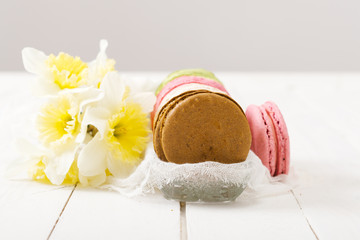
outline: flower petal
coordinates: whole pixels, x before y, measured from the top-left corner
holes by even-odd
[[[28,72],[40,75],[44,72],[46,71],[46,61],[47,57],[43,52],[36,49],[27,47],[22,50],[22,55],[23,63],[25,68]]]
[[[102,184],[106,181],[106,174],[105,172],[103,173],[95,176],[87,177],[89,176],[84,176],[80,174],[79,173],[79,177],[80,183],[84,186],[98,186]]]
[[[72,94],[78,103],[79,107],[79,121],[81,121],[84,115],[85,109],[92,103],[98,102],[98,101],[102,99],[104,95],[103,91],[100,90],[93,87],[78,87],[80,88],[69,89],[65,89],[60,92],[60,94]]]
[[[78,163],[79,173],[84,176],[95,176],[100,174],[105,173],[105,169],[107,168],[106,163],[107,148],[106,144],[102,141],[100,139],[100,135],[96,134],[94,138],[82,149],[78,157]]]
[[[92,87],[85,91],[79,94],[80,108],[80,113],[84,113],[86,108],[87,107],[91,104],[99,101],[104,97],[104,93],[98,89],[92,88]]]
[[[96,58],[96,59],[89,63],[88,67],[89,65],[88,79],[91,85],[98,88],[107,72],[114,71],[114,69],[115,61],[112,59],[108,59],[107,55],[106,54],[106,50],[108,46],[108,42],[104,39],[100,41],[100,50]]]
[[[44,170],[46,175],[51,182],[53,184],[60,185],[64,181],[65,177],[71,166],[74,160],[76,149],[75,145],[73,147],[59,154],[54,153],[54,155],[48,158],[48,162],[47,162],[45,170]]]
[[[111,113],[106,109],[104,108],[94,107],[90,107],[86,109],[84,116],[82,120],[80,133],[77,137],[76,142],[83,142],[87,132],[87,129],[88,125],[92,125],[96,127],[100,134],[101,139],[103,138],[105,133],[108,129],[108,117],[109,119]]]
[[[126,89],[125,83],[118,73],[114,72],[110,72],[108,73],[107,73],[100,87],[100,89],[104,91],[105,95],[101,103],[102,106],[115,111],[121,106],[124,96]]]
[[[53,96],[57,94],[60,90],[59,86],[50,80],[52,80],[52,78],[47,71],[45,72],[43,72],[42,75],[37,78],[37,82],[34,86],[33,84],[32,90],[33,94],[37,96]]]
[[[132,162],[124,161],[121,159],[115,157],[111,154],[108,154],[107,163],[109,171],[116,177],[121,178],[125,178],[129,176],[136,168],[138,164],[137,162]]]
[[[155,94],[151,92],[146,92],[142,93],[139,93],[134,95],[130,95],[130,97],[126,101],[135,102],[141,105],[143,111],[146,113],[153,111],[154,103],[155,105],[156,98]]]

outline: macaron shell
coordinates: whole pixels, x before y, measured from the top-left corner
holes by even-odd
[[[163,106],[167,104],[171,99],[180,95],[186,92],[191,91],[203,90],[220,93],[228,95],[226,94],[228,93],[221,90],[220,89],[209,85],[197,83],[188,83],[186,84],[180,85],[174,88],[170,91],[164,96],[162,97],[161,101],[159,101],[161,96],[159,95],[158,95],[156,103],[154,106],[153,112],[151,114],[151,118],[152,124],[155,120],[156,122],[157,117]]]
[[[278,145],[277,143],[278,150],[277,165],[275,175],[288,174],[289,170],[290,152],[290,145],[288,132],[286,124],[282,115],[278,107],[275,103],[268,101],[262,105],[266,110],[272,121],[275,129]]]
[[[167,161],[166,157],[163,150],[161,138],[162,128],[165,123],[165,120],[168,113],[177,103],[183,99],[197,93],[194,91],[189,91],[175,97],[170,100],[167,104],[163,106],[153,125],[153,142],[155,151],[159,158],[164,161]]]
[[[221,90],[222,92],[226,92],[228,94],[226,90],[222,84],[211,79],[203,78],[205,77],[193,76],[182,76],[173,80],[164,86],[160,92],[158,93],[156,102],[154,108],[155,113],[157,109],[157,108],[166,95],[174,89],[185,84],[189,84],[194,83],[206,85]]]
[[[160,84],[155,93],[157,96],[164,86],[165,86],[170,82],[175,79],[182,76],[198,76],[213,80],[220,83],[221,85],[221,81],[211,72],[204,69],[182,69],[184,70],[179,70],[172,73],[168,75],[166,79]]]
[[[157,123],[156,127],[160,126],[160,135],[162,150],[167,161],[180,164],[185,163],[195,163],[207,161],[215,161],[223,163],[237,163],[245,160],[250,149],[251,143],[251,132],[245,115],[241,108],[229,96],[211,92],[201,91],[193,95],[189,95],[179,101],[167,110],[167,114],[161,116],[161,124]]]
[[[246,111],[246,116],[250,127],[252,138],[251,150],[260,158],[264,166],[266,166],[269,170],[273,177],[276,171],[277,151],[277,142],[275,137],[276,135],[272,122],[265,109],[265,108],[254,105],[249,105]]]

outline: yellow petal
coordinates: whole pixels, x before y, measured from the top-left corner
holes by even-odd
[[[87,64],[81,61],[80,57],[73,57],[65,53],[59,53],[57,57],[52,54],[49,56],[46,62],[52,73],[54,79],[54,83],[58,85],[60,89],[64,89],[68,88],[71,89],[79,87],[87,84]]]

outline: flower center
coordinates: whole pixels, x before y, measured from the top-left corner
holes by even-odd
[[[138,161],[143,151],[145,150],[148,139],[148,135],[150,131],[149,126],[149,121],[146,114],[142,110],[140,104],[131,103],[127,103],[119,112],[114,114],[108,121],[110,129],[107,135],[108,145],[113,154],[117,156],[126,161]]]
[[[47,64],[50,69],[54,79],[54,83],[58,85],[62,89],[70,88],[70,89],[79,87],[86,84],[85,76],[87,71],[87,64],[81,61],[80,57],[73,57],[67,54],[63,53],[59,53],[59,55],[55,57],[52,53],[47,60]]]
[[[40,138],[46,146],[54,142],[61,141],[66,141],[71,138],[74,138],[79,128],[76,113],[73,108],[70,99],[66,97],[62,96],[55,102],[45,105],[40,113],[38,117],[38,129]]]
[[[114,128],[113,136],[118,139],[122,137],[121,136],[125,135],[127,131],[125,126],[122,126],[119,122]]]

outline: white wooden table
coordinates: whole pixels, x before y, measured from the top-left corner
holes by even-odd
[[[158,195],[147,196],[131,199],[124,197],[117,193],[71,186],[53,186],[25,181],[10,181],[4,178],[0,179],[0,239],[192,239],[360,239],[360,73],[223,73],[216,73],[234,98],[245,108],[251,103],[260,104],[267,100],[274,100],[282,111],[288,126],[291,143],[291,162],[298,185],[285,194],[269,196],[250,201],[243,201],[226,204],[182,204],[164,199]],[[6,164],[18,155],[14,146],[15,138],[27,131],[20,129],[20,121],[29,117],[32,112],[22,104],[31,98],[29,88],[32,76],[24,73],[0,73],[0,170],[4,170]],[[160,80],[164,78],[167,73],[127,73],[140,79],[154,78]]]

